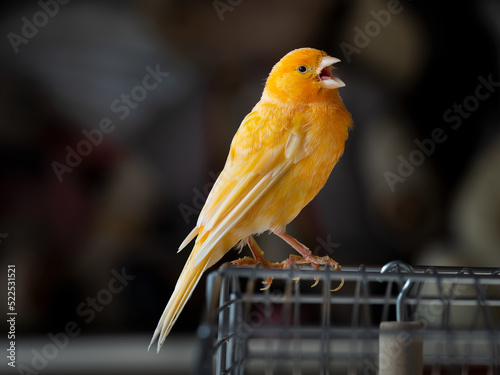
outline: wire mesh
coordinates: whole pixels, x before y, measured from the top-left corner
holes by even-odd
[[[207,313],[198,331],[201,351],[195,374],[350,374],[378,374],[391,359],[399,355],[405,342],[410,343],[413,338],[409,334],[398,344],[388,348],[379,348],[379,326],[381,322],[399,320],[422,322],[421,334],[423,341],[423,374],[500,374],[500,269],[475,268],[411,267],[396,261],[382,267],[344,267],[341,272],[328,270],[315,271],[308,269],[273,270],[258,268],[233,268],[225,266],[209,275],[207,286]],[[269,276],[275,278],[270,289],[262,290],[262,283]],[[330,292],[344,280],[344,285],[338,292]],[[319,276],[319,283],[314,288],[310,287]],[[380,350],[387,351],[379,359]]]

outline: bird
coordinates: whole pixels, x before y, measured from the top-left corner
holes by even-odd
[[[158,339],[157,348],[158,352],[204,272],[216,263],[232,248],[248,245],[255,258],[245,257],[235,261],[234,265],[260,265],[270,268],[285,268],[294,265],[310,264],[316,269],[321,266],[339,269],[340,265],[328,256],[321,257],[313,255],[309,249],[286,232],[286,227],[317,194],[324,186],[333,168],[343,153],[348,134],[353,124],[351,115],[345,107],[337,90],[346,84],[332,73],[333,65],[341,61],[321,50],[310,48],[299,48],[288,53],[274,65],[265,83],[261,98],[242,122],[233,138],[225,165],[212,188],[200,213],[195,227],[180,245],[179,252],[196,238],[192,251],[179,277],[173,292],[155,330],[148,349]],[[263,253],[253,236],[269,231],[281,238],[300,254],[281,262],[269,262],[263,258]],[[266,281],[269,286],[271,279]]]

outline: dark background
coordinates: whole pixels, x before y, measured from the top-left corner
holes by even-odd
[[[342,265],[381,265],[398,258],[415,265],[500,266],[500,153],[499,104],[500,3],[493,0],[459,2],[373,1],[187,1],[73,1],[56,7],[52,16],[39,16],[37,32],[14,48],[11,33],[23,37],[23,25],[43,9],[38,2],[7,2],[1,3],[0,88],[0,255],[0,267],[15,263],[17,272],[16,306],[22,317],[16,325],[20,334],[39,335],[61,331],[69,320],[82,321],[76,307],[108,286],[115,270],[136,277],[88,324],[81,325],[82,335],[152,333],[191,248],[177,255],[177,247],[195,224],[200,205],[223,166],[233,136],[243,118],[260,98],[265,78],[274,64],[286,53],[298,47],[315,47],[341,59],[336,73],[347,85],[339,91],[355,122],[344,154],[321,193],[289,226],[287,231],[320,255],[330,254]],[[81,130],[97,129],[102,118],[110,118],[115,126],[73,169],[57,178],[53,162],[65,163],[69,147],[75,150],[85,137]],[[447,139],[434,147],[418,166],[391,189],[386,179],[388,171],[397,175],[401,158],[407,160],[419,150],[414,140],[426,140],[440,127]],[[169,73],[121,119],[110,104],[140,86],[149,68]],[[174,333],[193,332],[199,324],[204,298],[204,286],[202,282],[175,326]],[[292,251],[280,240],[264,234],[258,241],[270,259],[282,260]],[[445,114],[458,105],[468,107],[452,121]],[[477,88],[486,79],[498,85],[479,89],[483,98],[475,98]],[[231,250],[222,261],[234,260],[239,255]],[[388,22],[374,24],[374,12]],[[364,38],[358,30],[373,35]]]

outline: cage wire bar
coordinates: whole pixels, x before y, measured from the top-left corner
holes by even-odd
[[[210,274],[207,281],[207,311],[198,331],[200,350],[194,374],[289,374],[293,375],[320,374],[377,374],[413,340],[412,336],[402,332],[402,341],[388,348],[379,348],[379,324],[388,321],[418,321],[423,323],[419,333],[423,341],[423,374],[477,374],[500,375],[500,269],[486,268],[411,267],[402,262],[394,261],[383,267],[371,267],[367,266],[343,267],[342,271],[302,269],[277,270],[224,266]],[[262,291],[262,283],[269,275],[274,278],[271,288]],[[339,291],[331,292],[343,281],[344,285]],[[311,289],[317,276],[320,280],[318,285]],[[380,350],[384,351],[384,360],[379,359]]]

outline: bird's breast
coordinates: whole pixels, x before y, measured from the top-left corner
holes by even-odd
[[[318,193],[326,183],[331,172],[344,150],[344,145],[347,138],[351,120],[350,114],[343,108],[323,106],[319,108],[314,108],[309,115],[310,123],[304,135],[303,146],[307,155],[293,165],[274,187],[269,192],[264,207],[269,208],[265,211],[269,218],[262,222],[269,222],[270,229],[281,229],[295,218],[300,212]]]
[[[343,153],[350,123],[350,116],[346,110],[341,108],[324,106],[323,108],[316,108],[312,110],[311,117],[311,126],[308,128],[304,138],[304,146],[307,156],[292,167],[290,172],[294,180],[302,186],[306,204],[314,197],[325,184],[333,168]]]

